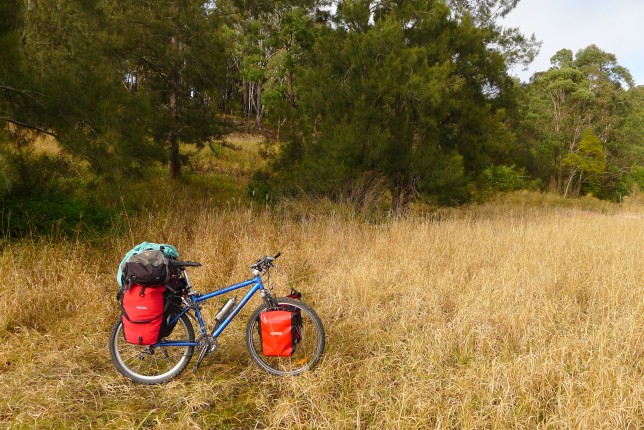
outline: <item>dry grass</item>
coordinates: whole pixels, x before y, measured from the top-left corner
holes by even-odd
[[[190,160],[190,166],[193,171],[200,174],[211,173],[228,175],[238,181],[247,181],[257,169],[265,163],[260,153],[260,149],[265,140],[263,136],[255,134],[237,133],[227,134],[224,139],[211,142],[199,150],[190,145],[183,146],[182,151],[191,155]]]
[[[644,427],[644,214],[641,204],[590,211],[579,209],[524,205],[520,200],[465,210],[444,211],[422,218],[375,225],[348,221],[331,216],[311,216],[296,220],[244,208],[208,209],[198,205],[180,205],[176,212],[139,219],[130,231],[116,236],[103,250],[82,243],[28,242],[5,244],[0,260],[3,277],[0,300],[0,426],[12,428],[322,428],[445,429],[478,428],[575,428],[638,429]],[[216,354],[207,358],[196,376],[188,371],[166,386],[139,387],[120,377],[111,365],[106,344],[110,328],[116,317],[114,269],[125,251],[142,240],[164,241],[178,245],[183,257],[203,262],[205,266],[190,273],[199,290],[213,289],[247,276],[247,265],[262,254],[282,250],[277,290],[286,292],[291,284],[297,286],[326,323],[328,342],[324,360],[314,371],[297,378],[273,378],[252,365],[242,345],[245,321],[256,302],[228,330]]]

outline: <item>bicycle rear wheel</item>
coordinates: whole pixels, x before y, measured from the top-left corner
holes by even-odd
[[[123,326],[120,317],[111,331],[109,347],[112,361],[119,373],[135,382],[143,384],[157,384],[169,381],[181,373],[186,367],[190,361],[194,351],[194,347],[190,346],[179,347],[175,346],[144,346],[127,343],[123,333]],[[195,338],[193,327],[188,317],[185,313],[179,319],[171,335],[163,340],[178,340],[194,342]]]
[[[248,322],[246,332],[246,345],[252,359],[259,367],[272,374],[282,376],[299,374],[313,367],[320,359],[324,350],[325,342],[325,334],[322,321],[312,308],[298,300],[286,298],[275,299],[281,308],[290,310],[297,309],[301,315],[301,324],[297,324],[297,336],[299,340],[295,346],[293,354],[287,357],[283,356],[277,357],[264,355],[260,339],[259,318],[261,313],[267,311],[267,307],[265,303],[255,310]]]

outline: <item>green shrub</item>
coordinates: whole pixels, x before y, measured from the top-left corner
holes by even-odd
[[[497,166],[493,165],[484,170],[478,178],[478,189],[480,198],[485,198],[499,192],[510,192],[525,188],[529,185],[526,179],[527,175],[524,168],[518,168],[513,165],[508,166],[504,165]]]
[[[208,145],[211,151],[216,158],[221,158],[222,148],[221,144],[214,142],[210,142]]]
[[[256,171],[247,187],[247,192],[246,190],[247,197],[256,202],[269,204],[273,204],[276,199],[276,192],[274,187],[271,183],[269,175],[262,171]]]
[[[76,235],[82,235],[103,234],[110,229],[118,218],[115,213],[95,203],[85,203],[79,200],[59,194],[51,194],[37,197],[16,197],[5,199],[3,203],[1,228],[3,237],[18,238],[34,235],[40,236],[69,237]]]

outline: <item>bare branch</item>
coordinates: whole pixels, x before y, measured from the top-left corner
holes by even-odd
[[[23,90],[4,85],[0,84],[0,90],[3,90],[9,92],[15,93],[26,96],[33,100],[41,106],[45,106],[34,96],[38,96],[45,97],[45,95],[41,93],[33,92],[35,91]]]
[[[12,118],[1,116],[0,115],[0,120],[2,120],[13,124],[22,127],[30,129],[36,131],[58,138],[56,134],[35,125],[30,124],[20,121],[18,121]]]

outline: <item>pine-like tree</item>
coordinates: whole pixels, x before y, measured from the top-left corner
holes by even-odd
[[[297,89],[299,104],[294,113],[281,112],[282,118],[291,118],[286,146],[277,165],[277,174],[282,183],[293,183],[309,192],[332,193],[339,191],[347,183],[374,173],[384,176],[391,195],[393,215],[403,215],[418,192],[427,193],[446,203],[466,200],[468,179],[501,156],[513,138],[506,125],[505,109],[512,105],[514,82],[507,76],[505,58],[498,52],[488,49],[489,29],[475,26],[467,15],[455,20],[443,2],[428,0],[416,0],[408,2],[376,2],[349,1],[339,2],[333,26],[319,25],[315,47],[298,69]]]
[[[220,38],[220,24],[215,5],[198,0],[129,1],[109,0],[104,3],[107,26],[111,34],[112,57],[117,61],[123,82],[132,96],[145,101],[147,108],[145,115],[150,137],[166,146],[170,178],[178,178],[181,172],[180,142],[200,144],[219,132],[218,116],[219,92],[225,73],[225,50]]]

